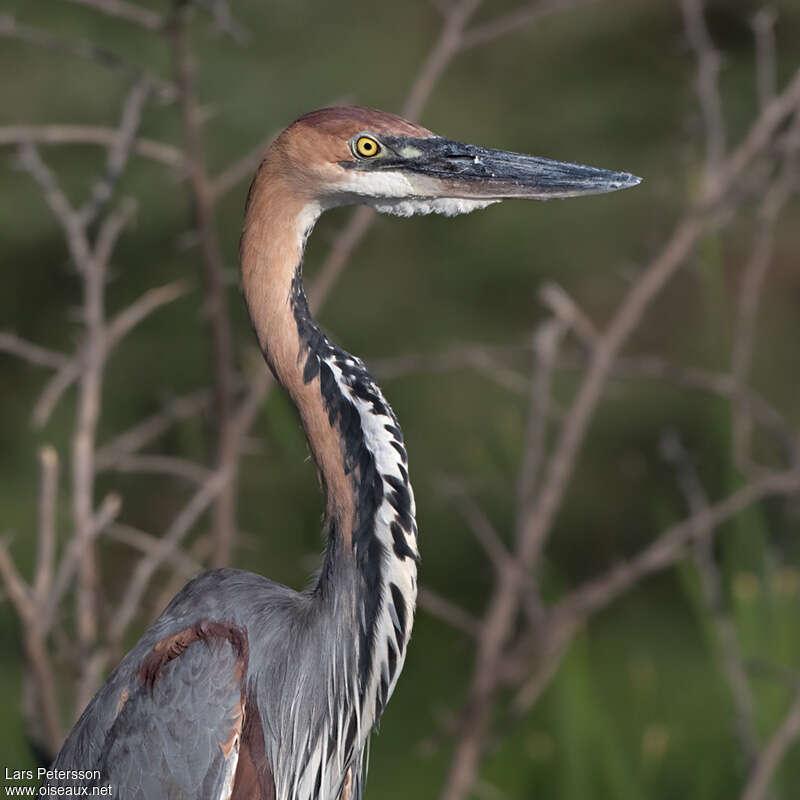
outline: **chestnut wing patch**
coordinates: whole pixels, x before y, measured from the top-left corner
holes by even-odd
[[[245,714],[248,647],[246,632],[234,626],[217,622],[204,621],[158,642],[144,659],[134,682],[106,739],[100,759],[101,785],[110,783],[114,788],[113,797],[128,800],[184,799],[226,800],[230,797],[237,765]]]

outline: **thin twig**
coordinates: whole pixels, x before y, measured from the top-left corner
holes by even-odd
[[[175,90],[170,83],[149,73],[126,60],[114,52],[87,39],[73,39],[58,36],[38,27],[19,23],[12,14],[4,13],[0,15],[0,35],[29,43],[53,51],[88,60],[136,80],[148,76],[164,101],[172,100]]]
[[[156,12],[125,0],[68,0],[71,2],[89,7],[111,16],[133,23],[152,31],[160,31],[164,26],[164,20],[161,15]]]
[[[101,210],[110,200],[117,182],[123,172],[132,153],[145,105],[152,89],[150,77],[144,76],[135,82],[124,103],[116,140],[107,152],[105,173],[92,187],[91,196],[78,212],[85,226],[94,221]]]
[[[708,31],[704,17],[702,0],[681,0],[680,4],[683,16],[684,30],[697,62],[696,88],[704,123],[706,147],[705,167],[707,180],[717,173],[725,155],[725,128],[718,82],[721,63],[721,58],[714,46]]]
[[[477,637],[480,627],[480,622],[466,611],[424,585],[419,591],[417,602],[420,608],[450,626],[474,638]]]
[[[511,11],[487,22],[476,25],[465,31],[459,46],[461,52],[490,42],[528,26],[555,13],[559,13],[594,4],[598,0],[537,0]]]
[[[508,550],[497,530],[483,510],[461,482],[453,478],[441,479],[441,487],[444,494],[451,500],[456,511],[483,549],[499,575],[503,574],[506,569],[513,568],[513,562]]]
[[[22,637],[44,738],[43,745],[49,755],[54,755],[61,746],[63,740],[56,689],[56,680],[44,640],[44,631],[34,603],[33,593],[18,573],[4,540],[0,538],[0,578],[22,624]],[[31,728],[39,727],[32,723]]]
[[[0,336],[0,350],[8,353],[37,366],[59,369],[69,362],[69,357],[61,353],[45,348],[21,338],[12,333],[2,332]]]
[[[522,574],[531,571],[552,527],[593,414],[620,350],[638,324],[651,302],[684,262],[703,230],[703,220],[694,209],[678,225],[662,251],[644,270],[621,302],[613,319],[593,348],[586,373],[573,400],[555,444],[537,500],[526,517],[515,554],[521,567],[518,574],[496,586],[484,617],[483,634],[479,641],[470,689],[470,698],[463,728],[465,733],[458,741],[442,796],[443,800],[464,800],[476,776],[490,715],[491,700],[497,685],[503,650],[513,630],[523,586]],[[698,207],[710,209],[720,202],[753,159],[768,146],[786,116],[794,112],[800,102],[800,73],[799,69],[786,88],[760,115],[741,144],[706,184]]]
[[[24,143],[40,145],[94,145],[111,149],[116,146],[119,136],[119,130],[109,127],[86,125],[56,124],[44,125],[20,125],[0,126],[0,145],[11,145],[18,146]],[[172,168],[182,168],[185,164],[184,155],[180,150],[166,143],[146,138],[135,138],[132,149],[135,154]]]
[[[800,691],[796,694],[788,712],[778,728],[763,748],[761,755],[755,765],[740,800],[764,800],[767,796],[769,786],[776,771],[790,748],[800,735]]]
[[[162,410],[146,418],[128,430],[116,436],[97,450],[96,463],[98,470],[113,468],[122,459],[145,448],[160,437],[176,422],[208,410],[211,403],[211,390],[204,389],[170,400]]]
[[[169,28],[170,42],[179,92],[178,98],[186,143],[187,163],[195,221],[198,231],[204,281],[204,310],[210,334],[214,398],[215,469],[225,471],[230,478],[215,498],[212,507],[212,528],[215,548],[211,564],[216,567],[228,566],[231,558],[236,528],[236,466],[238,458],[237,443],[233,428],[234,398],[234,360],[233,337],[226,297],[225,267],[217,234],[213,184],[208,176],[197,105],[187,30],[189,6],[183,5],[177,8]],[[214,3],[215,13],[226,13],[227,7]]]
[[[741,275],[736,321],[731,358],[731,375],[735,385],[743,388],[748,381],[755,343],[755,330],[762,289],[773,257],[776,225],[782,210],[797,187],[796,159],[790,158],[775,181],[769,187],[759,211],[757,228],[751,253]],[[751,463],[750,446],[752,431],[752,419],[743,400],[734,403],[732,422],[732,441],[735,464],[745,472]]]
[[[774,8],[767,6],[758,11],[754,16],[751,23],[755,38],[756,60],[756,80],[759,109],[765,108],[774,98],[776,91],[776,79],[777,71],[776,67],[775,24],[778,15]]]
[[[38,510],[39,526],[36,561],[32,591],[34,604],[39,614],[46,608],[47,600],[51,591],[54,573],[56,538],[56,515],[58,488],[58,454],[52,446],[43,446],[39,453],[41,472]]]
[[[110,623],[108,635],[112,648],[118,647],[128,627],[135,617],[140,607],[142,598],[152,577],[165,561],[169,559],[200,517],[230,480],[230,476],[224,472],[215,472],[198,489],[174,520],[164,535],[159,541],[159,547],[141,560],[137,565],[126,587],[119,605]]]
[[[162,540],[145,532],[128,525],[115,522],[106,527],[106,535],[113,540],[125,544],[150,557],[159,557],[163,546]],[[175,548],[168,554],[168,560],[181,574],[185,580],[203,571],[203,566],[180,548]]]
[[[721,657],[722,668],[730,690],[736,714],[736,727],[748,772],[756,760],[759,752],[759,742],[755,719],[755,702],[747,677],[743,656],[734,620],[726,608],[722,585],[722,577],[713,552],[713,528],[698,525],[692,534],[695,565],[701,582],[703,600],[714,630]],[[700,520],[709,504],[708,499],[695,468],[676,432],[670,432],[662,438],[661,453],[675,468],[679,485],[683,493],[692,518]]]
[[[159,455],[126,455],[117,459],[114,465],[115,470],[121,472],[133,472],[162,475],[170,475],[193,483],[202,484],[209,478],[209,468],[186,459]]]

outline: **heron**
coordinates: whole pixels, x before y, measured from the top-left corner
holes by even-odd
[[[324,556],[317,579],[304,591],[295,591],[251,572],[227,568],[209,571],[190,581],[121,661],[79,718],[54,762],[55,783],[109,786],[118,799],[197,798],[204,800],[361,800],[367,742],[395,689],[409,645],[417,591],[418,535],[406,448],[397,417],[362,361],[339,347],[323,333],[310,312],[302,282],[303,248],[318,218],[327,208],[363,203],[389,215],[463,214],[509,198],[546,199],[609,192],[638,184],[634,175],[452,141],[392,113],[352,106],[316,110],[295,120],[268,146],[249,191],[240,248],[241,278],[246,307],[266,363],[297,409],[324,493]]]

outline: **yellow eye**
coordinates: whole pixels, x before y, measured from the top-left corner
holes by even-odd
[[[375,139],[369,136],[363,135],[357,138],[355,145],[355,150],[357,155],[366,158],[371,158],[376,156],[380,151],[380,145]]]

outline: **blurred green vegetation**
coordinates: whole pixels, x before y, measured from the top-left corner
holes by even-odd
[[[455,59],[424,110],[423,124],[453,138],[630,171],[647,179],[635,192],[559,203],[508,203],[462,218],[380,219],[356,253],[320,317],[334,339],[366,359],[411,353],[434,353],[464,342],[519,345],[542,317],[536,290],[547,278],[557,280],[600,325],[608,319],[634,273],[661,246],[699,181],[702,135],[693,91],[694,61],[684,42],[677,5],[665,0],[611,0],[541,21]],[[731,700],[691,567],[648,579],[584,630],[535,710],[500,739],[485,764],[485,779],[509,798],[718,800],[738,795],[744,774]],[[252,35],[247,48],[220,36],[203,14],[195,15],[193,41],[209,162],[215,172],[302,112],[340,99],[397,111],[440,25],[434,4],[241,0],[235,13]],[[720,400],[655,381],[613,381],[601,404],[547,548],[542,571],[546,591],[554,593],[615,563],[687,513],[671,469],[657,455],[663,429],[679,429],[711,497],[720,498],[740,484],[730,465],[730,406]],[[456,475],[468,484],[500,530],[509,533],[528,400],[465,370],[386,381],[384,387],[405,429],[419,513],[424,583],[478,614],[492,585],[491,566],[436,488],[439,475]],[[403,677],[373,743],[368,793],[372,798],[434,797],[448,766],[449,740],[438,732],[440,720],[463,703],[471,665],[471,643],[421,611]],[[245,458],[240,489],[241,540],[235,563],[300,588],[319,549],[321,502],[301,431],[285,396],[272,394],[256,426],[259,451]],[[0,150],[0,261],[5,284],[0,296],[0,327],[54,348],[70,349],[78,331],[68,311],[80,298],[57,224],[28,175],[14,169],[13,149]],[[717,550],[746,657],[800,670],[798,520],[777,503],[752,509],[721,531]],[[728,370],[738,274],[748,251],[753,220],[746,213],[732,228],[705,241],[696,258],[662,293],[634,338],[632,349],[715,370]],[[100,441],[158,409],[165,398],[209,384],[207,338],[196,292],[152,317],[121,347],[107,374]],[[0,124],[60,122],[115,125],[128,86],[124,78],[96,64],[4,38],[0,47]],[[198,272],[199,255],[180,241],[190,222],[186,186],[163,168],[136,158],[118,188],[139,201],[136,227],[122,237],[107,298],[112,312],[151,286]],[[38,445],[53,442],[66,464],[74,400],[69,394],[43,432],[31,428],[28,415],[46,375],[0,354],[0,530],[13,532],[13,553],[27,575],[33,559]],[[798,205],[796,199],[782,218],[759,323],[753,384],[796,424],[800,424],[796,336],[800,293]],[[169,51],[160,37],[66,1],[1,0],[0,9],[61,35],[94,39],[153,72],[169,75]],[[738,141],[756,110],[750,18],[758,6],[747,0],[718,0],[708,9],[710,32],[724,55],[722,81],[730,142]],[[16,620],[7,603],[0,605],[0,697],[5,708],[0,741],[4,764],[18,769],[34,764],[19,713],[23,663]],[[124,495],[123,520],[160,533],[186,496],[182,486],[129,474],[102,477],[98,492],[114,487]],[[105,158],[100,148],[51,147],[42,151],[74,199],[85,197]],[[800,3],[780,0],[777,26],[780,82],[797,66]],[[754,679],[761,737],[769,736],[785,709],[790,690],[763,675]],[[219,234],[233,270],[247,185],[243,182],[219,204]],[[202,419],[175,426],[161,443],[164,452],[203,458],[208,442]],[[152,103],[143,120],[142,135],[180,144],[181,131],[175,107]],[[305,273],[313,276],[347,211],[325,215],[310,242]],[[110,595],[131,568],[132,552],[111,543],[102,550]],[[251,336],[242,301],[233,285],[228,295],[240,353],[250,352]],[[789,758],[779,772],[776,797],[797,797],[800,761]],[[68,474],[61,475],[60,533],[69,532]],[[575,372],[557,375],[556,397],[565,404],[576,384]],[[477,19],[490,18],[514,5],[487,1]]]

